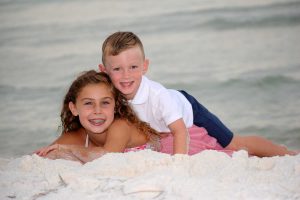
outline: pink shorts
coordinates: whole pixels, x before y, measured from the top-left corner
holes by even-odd
[[[208,135],[208,134],[205,128],[200,127],[196,127],[195,125],[188,129],[189,133],[190,140],[189,142],[188,155],[193,155],[200,152],[204,150],[215,150],[220,151],[226,153],[230,155],[234,152],[230,150],[225,150],[217,141],[216,139]],[[161,152],[164,153],[173,154],[173,136],[171,133],[167,136],[162,138],[161,141]]]

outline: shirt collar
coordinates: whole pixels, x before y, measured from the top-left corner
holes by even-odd
[[[149,89],[150,89],[148,84],[146,83],[150,80],[144,76],[142,76],[141,84],[140,85],[136,94],[132,100],[129,100],[130,103],[135,104],[142,104],[146,102],[148,98],[149,93]]]

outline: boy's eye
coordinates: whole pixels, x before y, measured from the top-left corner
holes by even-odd
[[[119,67],[115,67],[114,69],[113,67],[113,71],[120,71],[120,68]]]
[[[138,66],[131,66],[132,71],[133,70],[138,68]]]

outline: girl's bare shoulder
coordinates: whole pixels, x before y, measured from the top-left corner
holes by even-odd
[[[82,129],[78,129],[80,130],[67,132],[61,134],[61,136],[57,139],[56,143],[62,144],[66,144],[83,145],[85,142],[86,134],[84,130]]]
[[[108,134],[110,135],[114,135],[117,137],[128,137],[130,138],[140,133],[137,127],[133,124],[129,122],[125,119],[116,119],[111,125],[108,130]]]
[[[106,140],[104,147],[107,151],[112,152],[123,152],[130,142],[132,137],[132,132],[130,127],[126,120],[118,119],[117,119],[111,124],[107,131]]]
[[[132,126],[127,120],[123,119],[115,119],[109,128],[111,130],[120,130],[122,129],[123,131],[127,129],[132,128]]]

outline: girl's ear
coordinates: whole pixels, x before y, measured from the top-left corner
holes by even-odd
[[[74,103],[73,102],[69,102],[69,108],[72,113],[74,116],[78,116],[78,112]]]

